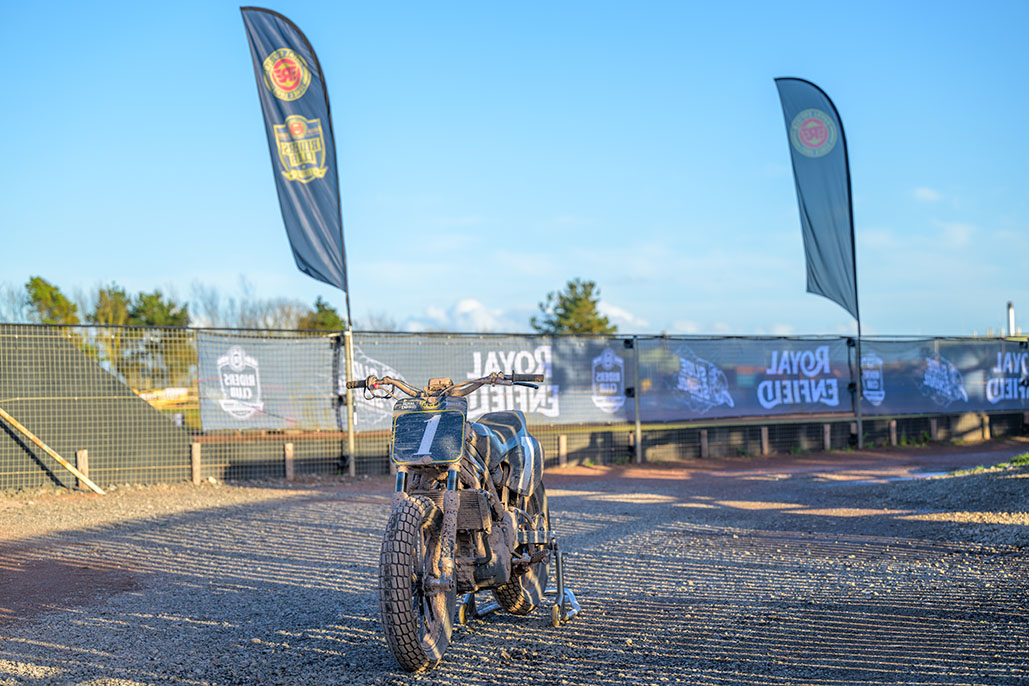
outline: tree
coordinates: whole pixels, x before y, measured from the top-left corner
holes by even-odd
[[[318,296],[315,303],[315,309],[300,317],[298,323],[298,328],[302,330],[313,330],[342,331],[345,327],[344,323],[336,309],[324,301]]]
[[[156,290],[152,293],[139,292],[129,312],[129,323],[134,325],[168,327],[182,327],[187,326],[189,322],[188,305],[176,303],[170,298],[166,300],[160,290]]]
[[[530,324],[537,332],[547,334],[563,333],[586,334],[614,334],[618,328],[596,309],[601,294],[594,281],[584,281],[577,278],[568,282],[564,292],[549,292],[544,302],[539,303],[540,317],[534,316],[530,319]]]
[[[166,297],[156,288],[152,293],[141,292],[135,297],[129,310],[129,324],[141,327],[162,327],[150,329],[130,329],[128,334],[129,344],[122,355],[126,362],[119,367],[133,385],[146,388],[188,384],[190,369],[196,365],[196,352],[189,337],[179,332],[164,331],[163,328],[188,326],[189,320],[188,305],[175,302],[172,296]]]
[[[78,307],[68,300],[56,285],[51,284],[41,277],[35,275],[26,283],[25,288],[28,296],[30,316],[36,323],[47,324],[79,324],[80,322],[77,312]]]
[[[129,324],[132,302],[125,290],[113,282],[108,287],[99,289],[96,296],[93,311],[86,316],[87,321],[94,324],[112,326],[120,326]]]

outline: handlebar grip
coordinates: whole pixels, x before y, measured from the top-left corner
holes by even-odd
[[[346,388],[351,389],[366,388],[366,379],[359,380],[346,382]]]
[[[512,374],[510,379],[514,382],[519,382],[542,383],[544,380],[544,375],[540,374]]]

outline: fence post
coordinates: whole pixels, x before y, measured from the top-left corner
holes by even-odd
[[[643,447],[640,410],[640,397],[642,389],[639,376],[639,336],[633,336],[632,341],[634,364],[634,391],[633,395],[634,401],[635,441],[635,462],[638,464],[643,462],[645,458]]]
[[[567,466],[567,435],[562,434],[558,436],[558,454],[559,466]]]
[[[350,478],[356,476],[355,422],[354,403],[354,391],[347,386],[346,391],[347,417],[347,438],[348,462],[348,470]],[[353,362],[352,331],[349,327],[344,331],[345,378],[348,383],[352,380]]]
[[[982,439],[985,441],[991,440],[991,436],[990,417],[986,412],[981,415],[981,425]]]
[[[709,456],[708,429],[700,429],[700,454],[701,458],[708,458]]]
[[[769,439],[769,430],[767,426],[761,426],[760,430],[761,440],[761,452],[762,456],[766,456],[770,454]]]
[[[294,454],[294,445],[291,441],[284,444],[284,463],[285,479],[288,481],[293,481],[295,477]]]
[[[897,422],[894,418],[889,421],[889,433],[891,446],[898,446],[897,426]]]
[[[830,452],[832,448],[832,424],[826,423],[823,427],[823,444],[824,452]]]
[[[197,442],[192,442],[190,445],[191,471],[191,480],[194,485],[199,485],[201,482],[201,444]]]
[[[935,416],[929,419],[930,425],[930,441],[938,441],[938,420]]]
[[[88,449],[80,449],[75,452],[76,465],[75,465],[79,472],[88,478],[89,474],[88,457]],[[77,483],[79,490],[91,490],[85,482],[80,479],[77,479]]]

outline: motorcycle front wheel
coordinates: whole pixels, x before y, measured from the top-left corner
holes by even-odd
[[[548,579],[548,561],[542,560],[529,566],[528,570],[514,576],[508,583],[493,590],[493,594],[499,605],[507,611],[517,615],[527,615],[542,602]],[[548,532],[550,531],[549,510],[544,487],[542,482],[534,492],[523,504],[523,509],[535,525],[543,524]],[[521,556],[527,554],[531,557],[544,548],[544,544],[522,544],[516,548],[516,555]],[[523,529],[525,525],[520,521],[519,530]]]
[[[456,589],[452,583],[449,590],[426,592],[423,581],[433,578],[433,564],[439,564],[442,513],[428,498],[413,497],[403,501],[392,511],[382,543],[379,570],[379,594],[380,616],[389,650],[401,667],[410,672],[418,672],[433,668],[439,663],[450,642],[456,605]]]

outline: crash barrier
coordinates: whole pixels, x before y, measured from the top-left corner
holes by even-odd
[[[343,387],[346,378],[342,336],[313,332],[97,326],[0,325],[0,407],[67,461],[87,466],[89,478],[100,484],[294,476],[346,471],[347,417]],[[546,380],[539,388],[485,387],[468,398],[472,419],[490,411],[522,410],[545,447],[548,463],[673,459],[843,448],[855,441],[853,386],[858,368],[853,340],[843,337],[675,337],[355,333],[352,377],[392,376],[420,386],[431,377],[447,376],[458,381],[494,372],[543,373]],[[869,442],[898,444],[973,438],[1021,432],[1029,405],[1029,349],[1024,339],[922,338],[862,339],[863,430]],[[74,488],[79,481],[9,423],[0,420],[0,490],[57,483]],[[391,401],[354,394],[355,473],[386,473]]]

